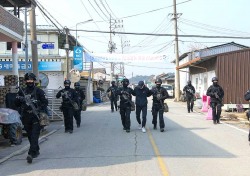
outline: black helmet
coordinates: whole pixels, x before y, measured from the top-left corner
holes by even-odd
[[[76,86],[80,87],[80,83],[79,82],[75,82],[74,84],[75,88]]]
[[[24,75],[24,79],[27,80],[32,80],[36,81],[36,78],[35,74],[31,73],[27,73]]]
[[[65,84],[69,84],[70,86],[71,82],[70,80],[65,80],[64,82],[64,86]]]
[[[218,78],[217,77],[213,77],[212,80],[212,82],[217,81],[218,83]]]
[[[129,84],[129,80],[126,78],[122,80],[122,83],[126,83]]]
[[[156,78],[155,84],[162,84],[162,81],[159,77],[157,80]]]

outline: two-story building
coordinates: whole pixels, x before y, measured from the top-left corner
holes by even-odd
[[[41,84],[49,89],[57,89],[63,86],[63,82],[66,76],[65,74],[66,70],[66,61],[65,56],[60,56],[59,53],[60,49],[59,44],[59,36],[60,34],[57,29],[52,26],[37,26],[37,40],[39,41],[38,48],[38,57],[39,63],[38,61],[39,79],[41,80]],[[0,42],[0,73],[2,76],[11,74],[13,65],[12,64],[12,46],[10,42]],[[29,43],[28,48],[28,63],[25,62],[25,55],[24,38],[22,42],[18,42],[17,58],[18,56],[18,67],[19,77],[22,77],[25,73],[26,65],[31,72],[32,66],[31,46]],[[28,40],[30,44],[30,33],[28,30]],[[0,77],[1,86],[4,83]]]

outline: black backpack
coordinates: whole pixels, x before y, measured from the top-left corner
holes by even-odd
[[[248,101],[250,100],[250,90],[249,90],[244,94],[244,98],[247,102]]]

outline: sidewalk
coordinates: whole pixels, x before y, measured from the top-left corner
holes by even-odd
[[[9,141],[9,139],[4,139],[3,136],[0,136],[0,164],[4,162],[10,158],[16,155],[27,152],[28,148],[29,148],[29,144],[27,136],[24,135],[22,141],[23,142],[19,145],[14,146],[10,146]],[[39,142],[41,142],[48,136],[54,133],[63,127],[64,124],[63,121],[54,121],[49,123],[51,124],[45,128],[45,131],[40,134]],[[96,106],[100,106],[104,104],[109,103],[109,101],[107,102],[105,102],[88,105],[88,109],[89,108]]]
[[[27,136],[23,136],[22,144],[14,146],[10,146],[9,141],[8,139],[4,139],[3,137],[0,137],[0,164],[13,156],[17,154],[28,152],[27,151],[29,147],[29,144]],[[40,138],[40,140],[44,139],[45,137],[50,135],[52,134],[61,128],[62,128],[63,122],[64,121],[54,121],[53,123],[52,121],[48,127],[45,127],[45,131],[41,133]]]

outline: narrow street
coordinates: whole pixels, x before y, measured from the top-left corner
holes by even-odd
[[[29,165],[26,161],[27,152],[13,157],[0,165],[0,170],[1,176],[13,175],[34,176],[40,175],[53,176],[59,175],[66,176],[70,175],[75,176],[135,176],[160,176],[164,175],[179,176],[208,176],[212,175],[219,176],[248,176],[250,172],[250,147],[247,140],[247,131],[237,129],[225,124],[213,125],[211,121],[205,120],[205,115],[197,112],[186,113],[185,103],[178,103],[168,100],[170,112],[165,114],[166,131],[162,133],[158,130],[153,130],[151,122],[152,116],[150,111],[151,99],[149,102],[147,125],[147,133],[143,133],[137,128],[137,124],[134,111],[131,114],[131,132],[127,133],[123,131],[118,111],[111,114],[109,103],[102,104],[98,106],[89,107],[87,111],[82,113],[82,126],[79,128],[74,128],[74,134],[64,133],[64,127],[47,137],[40,145],[40,156]]]

